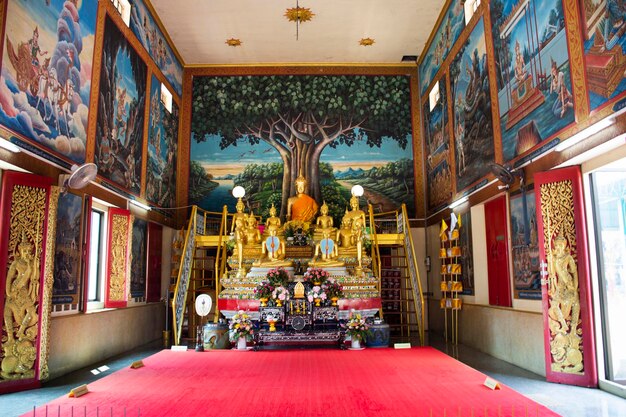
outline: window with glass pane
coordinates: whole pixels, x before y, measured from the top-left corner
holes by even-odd
[[[101,277],[102,263],[102,256],[104,217],[104,213],[96,210],[92,210],[91,217],[91,224],[89,252],[88,296],[88,301],[93,302],[102,301],[101,291],[102,281]]]
[[[595,172],[592,176],[595,224],[599,270],[602,323],[605,354],[606,379],[626,386],[626,332],[624,332],[623,321],[626,314],[626,172]]]

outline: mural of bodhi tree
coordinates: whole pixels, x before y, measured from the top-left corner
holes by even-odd
[[[294,182],[298,175],[303,174],[309,182],[309,194],[319,202],[326,201],[334,218],[341,218],[347,205],[352,184],[361,184],[366,190],[360,204],[372,203],[375,210],[394,209],[404,202],[412,215],[415,209],[409,78],[405,76],[254,76],[194,77],[189,201],[206,209],[220,211],[223,203],[236,203],[229,193],[234,185],[243,185],[250,208],[257,214],[266,215],[272,203],[285,216],[288,198],[296,193]]]

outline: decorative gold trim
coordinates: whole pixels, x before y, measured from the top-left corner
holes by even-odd
[[[242,43],[240,39],[234,38],[228,38],[225,43],[229,46],[233,47],[237,47],[242,45]]]
[[[567,42],[569,46],[569,64],[571,73],[572,91],[573,89],[575,108],[575,121],[580,122],[589,117],[590,107],[586,84],[584,54],[582,39],[581,35],[582,31],[579,18],[580,14],[578,3],[576,0],[563,0]]]
[[[49,355],[50,327],[52,308],[52,299],[54,279],[54,259],[56,239],[57,216],[58,210],[58,200],[60,192],[60,188],[56,186],[52,186],[49,193],[46,244],[44,272],[44,287],[42,303],[40,354],[39,371],[39,380],[45,380],[49,378],[49,369],[48,365]]]
[[[191,64],[185,67],[185,69],[193,72],[193,75],[207,75],[205,74],[196,74],[195,71],[206,69],[217,69],[230,68],[234,70],[238,68],[280,68],[300,68],[304,67],[311,68],[343,68],[347,67],[370,68],[405,68],[415,70],[417,65],[413,62],[397,63],[371,63],[364,67],[362,62],[327,63],[317,63],[313,62],[301,63],[272,63],[263,62],[259,63],[224,64]]]
[[[503,158],[502,151],[502,138],[501,123],[499,109],[498,89],[497,82],[497,76],[494,57],[495,53],[493,42],[493,37],[491,17],[490,13],[484,13],[484,29],[487,57],[492,57],[492,59],[487,58],[487,63],[489,82],[492,117],[494,160],[496,162],[501,162]]]
[[[316,14],[312,12],[310,8],[300,7],[298,6],[293,8],[287,8],[284,15],[289,21],[303,23],[312,20],[313,16]]]
[[[375,42],[375,40],[371,38],[367,37],[369,38],[363,38],[359,41],[359,45],[364,46],[370,46],[374,44]]]
[[[185,63],[169,34],[162,22],[158,14],[152,5],[150,0],[143,0],[144,4],[151,14],[155,22],[161,31],[173,52],[180,62],[182,68],[185,68]]]
[[[584,364],[582,342],[583,330],[580,326],[580,297],[578,285],[576,229],[574,215],[574,193],[572,180],[565,180],[540,185],[540,198],[544,235],[544,249],[548,266],[548,319],[551,371],[556,372],[574,374],[584,374]]]
[[[128,240],[129,216],[118,214],[114,214],[111,220],[112,224],[111,229],[110,273],[109,278],[109,301],[127,301],[126,293],[128,277],[127,273],[128,269],[128,262],[127,258],[129,241]]]

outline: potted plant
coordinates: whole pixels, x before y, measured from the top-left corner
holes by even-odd
[[[315,306],[318,307],[321,305],[321,302],[327,300],[327,295],[322,287],[318,285],[314,285],[311,290],[307,293],[307,297],[310,303],[311,302],[315,302]]]
[[[319,268],[309,267],[305,273],[303,277],[305,282],[310,282],[316,286],[321,286],[330,278],[330,274],[326,270]]]
[[[271,284],[275,287],[282,286],[286,286],[288,281],[290,277],[287,271],[283,267],[279,267],[270,270],[267,272],[266,277],[270,284]]]
[[[253,324],[250,316],[247,312],[240,310],[230,319],[229,326],[229,337],[231,342],[237,342],[237,349],[246,349],[247,341],[251,341],[254,333]]]
[[[254,292],[255,298],[259,299],[262,307],[267,306],[267,302],[272,296],[275,286],[268,281],[262,281],[256,288],[255,286]]]
[[[344,297],[343,288],[334,278],[329,278],[326,282],[322,287],[324,290],[327,296],[332,302],[332,306],[336,306],[338,299]]]
[[[365,342],[370,335],[369,325],[366,322],[362,315],[354,310],[351,310],[348,320],[345,325],[346,331],[346,335],[349,335],[351,339],[351,344],[353,349],[361,349],[361,341]]]
[[[272,292],[272,298],[275,302],[277,307],[281,307],[283,304],[283,302],[289,299],[289,293],[288,289],[282,286],[276,286]]]

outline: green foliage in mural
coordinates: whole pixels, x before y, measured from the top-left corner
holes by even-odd
[[[205,171],[205,170],[197,161],[191,160],[190,165],[189,192],[189,201],[193,204],[207,194],[213,189],[217,187],[218,183],[212,181],[212,176]]]
[[[301,172],[309,181],[309,194],[318,201],[322,201],[322,175],[320,165],[320,155],[327,146],[333,148],[340,144],[351,146],[356,140],[364,140],[371,147],[380,147],[384,138],[395,140],[404,150],[411,136],[411,112],[408,76],[241,76],[236,77],[198,77],[194,79],[193,94],[193,113],[191,127],[193,136],[198,142],[207,140],[208,135],[219,135],[221,149],[237,145],[239,140],[247,140],[251,145],[264,141],[276,149],[282,158],[283,166],[281,192],[280,212],[285,214],[287,198],[295,193],[294,180]],[[259,180],[257,186],[261,187],[263,182]]]

